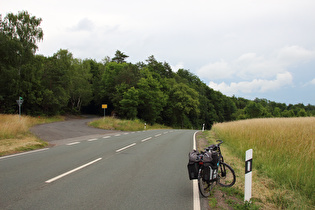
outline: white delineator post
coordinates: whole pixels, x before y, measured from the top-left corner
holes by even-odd
[[[251,197],[252,179],[252,163],[253,151],[254,150],[250,149],[246,151],[245,164],[245,189],[244,198],[244,202],[246,201],[250,202]]]
[[[193,181],[193,210],[199,210],[201,209],[200,205],[200,201],[198,185],[198,181],[199,180],[195,179]],[[197,150],[196,140],[196,136],[197,130],[194,134],[193,139],[193,149],[196,150]]]

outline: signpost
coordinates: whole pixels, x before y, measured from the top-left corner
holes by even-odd
[[[18,100],[16,100],[17,103],[19,107],[19,120],[21,117],[21,107],[23,102],[23,98],[20,96]]]
[[[250,202],[251,197],[252,179],[252,163],[253,151],[254,150],[250,149],[246,151],[245,166],[245,186],[244,201],[246,201]]]
[[[102,104],[102,108],[104,109],[104,119],[105,117],[105,111],[107,107],[107,104]]]

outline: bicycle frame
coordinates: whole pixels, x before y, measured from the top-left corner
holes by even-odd
[[[216,147],[218,154],[219,152],[219,156],[218,167],[220,167],[221,175],[219,173],[219,179],[220,177],[224,177],[226,176],[226,172],[225,165],[219,163],[224,163],[224,159],[221,151],[220,144],[221,144],[224,142],[220,140],[217,141],[221,141],[219,142],[221,143],[217,144],[217,149]]]
[[[223,187],[229,187],[233,186],[236,180],[235,173],[231,166],[225,163],[223,156],[221,152],[220,146],[223,142],[222,140],[218,140],[219,142],[218,144],[209,146],[206,150],[207,152],[211,151],[215,151],[217,154],[213,153],[209,153],[207,156],[207,162],[204,162],[204,159],[206,152],[202,151],[198,154],[197,161],[199,158],[198,171],[198,187],[200,192],[202,196],[206,197],[210,196],[210,192],[216,184],[218,184]],[[210,163],[205,165],[209,160],[210,154],[211,154],[213,159]],[[217,166],[214,165],[216,162]]]

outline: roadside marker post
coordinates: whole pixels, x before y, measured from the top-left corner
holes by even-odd
[[[17,103],[19,107],[19,120],[21,117],[21,107],[23,102],[23,98],[20,96],[18,100],[16,100]]]
[[[250,149],[246,151],[245,164],[245,185],[244,202],[248,201],[249,203],[251,198],[252,178],[252,163],[253,151],[254,150]]]

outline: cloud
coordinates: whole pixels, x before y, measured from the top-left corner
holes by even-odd
[[[313,79],[305,84],[305,85],[302,86],[304,87],[311,86],[315,86],[315,78]]]
[[[281,49],[276,53],[277,55],[277,59],[282,62],[288,65],[290,65],[294,63],[304,62],[308,62],[307,61],[315,58],[315,51],[308,50],[303,48],[299,46],[289,46]]]
[[[94,27],[94,23],[90,20],[88,18],[85,18],[81,19],[78,23],[78,24],[71,28],[71,30],[76,31],[92,31]]]
[[[258,55],[255,53],[246,53],[231,61],[222,60],[207,64],[203,66],[197,71],[197,75],[202,78],[206,78],[210,80],[229,79],[231,78],[244,80],[263,79],[265,80],[273,78],[279,74],[287,72],[289,68],[293,67],[298,64],[302,62],[307,62],[311,60],[315,59],[315,50],[308,50],[300,46],[290,46],[288,47],[284,47],[280,49],[270,53],[266,55]]]
[[[243,54],[236,59],[229,61],[225,61],[225,65],[230,67],[225,69],[228,73],[223,71],[221,76],[214,79],[210,80],[209,85],[212,88],[230,96],[234,95],[249,98],[261,97],[266,98],[275,98],[272,100],[283,100],[292,103],[296,103],[302,101],[300,98],[307,98],[306,103],[314,103],[308,92],[315,86],[315,80],[313,70],[315,58],[315,50],[307,49],[301,46],[293,45],[294,46],[283,47],[268,54],[260,55],[257,53],[247,53]],[[308,91],[304,88],[308,87]],[[201,70],[199,73],[203,73]]]
[[[171,65],[171,69],[175,72],[176,72],[180,69],[183,69],[184,67],[184,63],[182,62],[180,62],[175,65],[176,66]]]
[[[236,59],[231,61],[227,61],[223,60],[207,64],[207,65],[203,66],[197,71],[197,75],[202,78],[206,78],[212,80],[224,79],[237,78],[244,80],[248,80],[252,79],[259,78],[265,79],[273,77],[279,73],[285,72],[285,68],[281,62],[277,62],[274,58],[267,58],[264,56],[259,56],[255,53],[245,53],[240,56]]]
[[[278,74],[274,80],[272,80],[254,79],[251,81],[233,82],[229,85],[224,82],[223,82],[219,84],[216,83],[211,81],[209,84],[210,87],[223,93],[224,94],[229,95],[231,96],[235,94],[246,93],[261,92],[261,93],[269,91],[274,91],[282,87],[292,84],[293,77],[292,76],[290,72],[287,72]]]
[[[197,72],[198,75],[202,75],[202,78],[213,80],[216,79],[230,78],[234,73],[233,69],[230,66],[226,61],[222,60],[221,61],[210,63],[200,68]]]
[[[281,73],[285,71],[285,69],[281,62],[276,62],[278,61],[274,59],[270,57],[271,58],[267,58],[264,56],[257,56],[256,53],[248,53],[242,55],[233,62],[234,65],[237,70],[237,72],[236,76],[242,79],[248,80],[249,79],[258,78],[262,78],[264,79],[273,77],[279,73]]]

